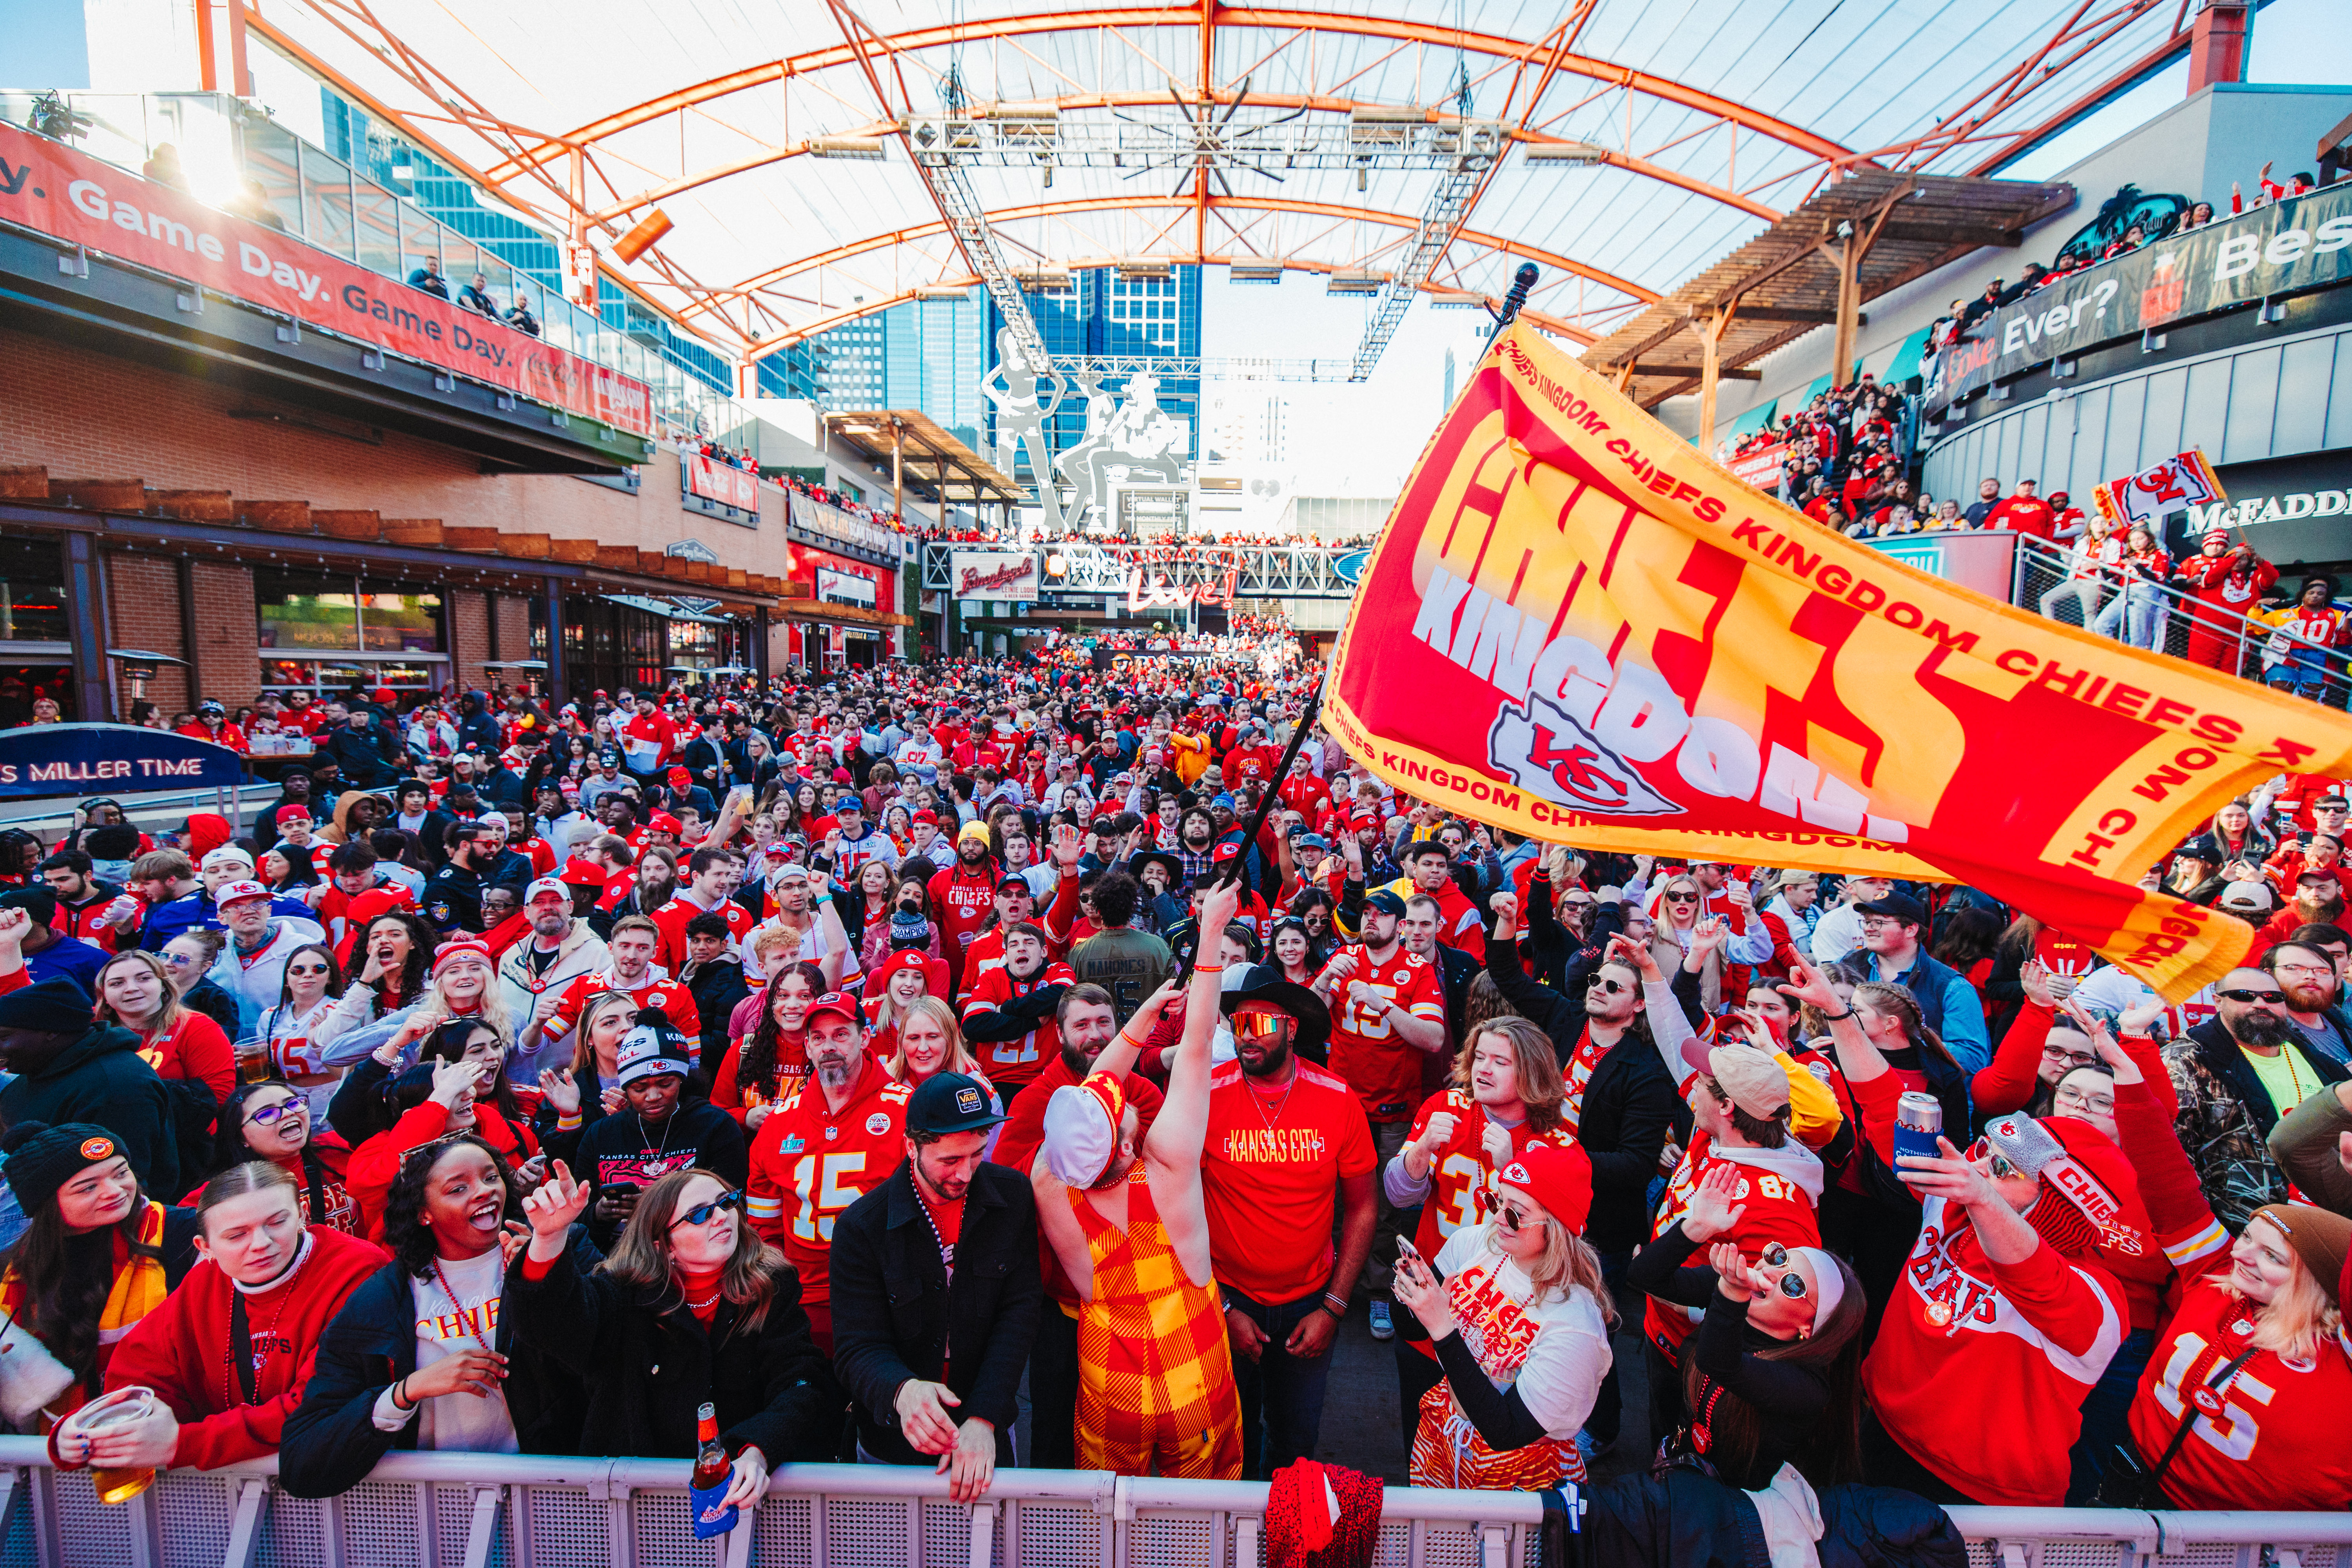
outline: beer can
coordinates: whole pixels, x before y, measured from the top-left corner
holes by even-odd
[[[1900,1159],[1904,1154],[1934,1157],[1939,1155],[1938,1139],[1943,1128],[1942,1104],[1932,1095],[1911,1090],[1900,1096],[1892,1137],[1897,1175],[1906,1173]]]

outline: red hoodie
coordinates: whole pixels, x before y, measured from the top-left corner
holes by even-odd
[[[361,1212],[362,1232],[370,1240],[380,1240],[388,1193],[408,1152],[443,1137],[447,1126],[447,1110],[436,1101],[428,1100],[405,1111],[391,1130],[369,1138],[351,1152],[344,1183]],[[528,1127],[509,1124],[493,1105],[478,1101],[473,1107],[477,1121],[474,1130],[512,1166],[537,1152],[537,1141]]]
[[[224,1352],[230,1341],[233,1283],[212,1260],[200,1260],[161,1306],[142,1319],[116,1348],[107,1372],[108,1390],[142,1384],[154,1389],[182,1423],[171,1465],[207,1469],[271,1455],[278,1448],[286,1420],[300,1401],[323,1331],[357,1287],[391,1259],[380,1246],[315,1226],[307,1232],[308,1253],[285,1283],[246,1297],[247,1329],[252,1337],[256,1403],[247,1404],[234,1367]]]

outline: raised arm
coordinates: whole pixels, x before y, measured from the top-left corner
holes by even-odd
[[[1183,1034],[1170,1063],[1170,1078],[1163,1105],[1145,1142],[1145,1152],[1155,1165],[1173,1173],[1190,1172],[1196,1181],[1207,1130],[1210,1060],[1215,1026],[1221,1015],[1222,965],[1196,964],[1188,984]],[[1200,919],[1202,932],[1222,931],[1234,919],[1239,904],[1239,884],[1222,880],[1208,892]]]

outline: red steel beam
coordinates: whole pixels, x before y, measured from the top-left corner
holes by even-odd
[[[685,309],[687,316],[799,274],[894,246],[946,233],[945,221],[927,222],[851,242],[780,266],[729,289],[715,290],[710,303]],[[1570,258],[1514,239],[1465,229],[1456,237],[1477,247],[1528,259],[1595,282],[1646,304],[1659,304],[1661,296],[1643,286]],[[1188,192],[1176,196],[1127,195],[1072,199],[991,211],[992,225],[1093,212],[1193,206],[1194,197]],[[1208,204],[1214,208],[1299,214],[1410,229],[1419,225],[1417,216],[1349,206],[1276,197],[1212,197]],[[1286,264],[1316,270],[1315,265],[1286,260]]]
[[[1193,4],[1181,6],[1106,7],[1023,15],[915,29],[880,38],[881,46],[896,53],[996,38],[1109,28],[1188,26],[1206,32],[1215,26],[1377,37],[1520,60],[1542,59],[1556,69],[1620,87],[1727,120],[1828,161],[1851,160],[1853,153],[1843,145],[1752,108],[1656,75],[1575,53],[1547,50],[1543,40],[1528,41],[1383,17]],[[492,183],[502,183],[564,153],[571,145],[590,143],[680,110],[765,84],[859,62],[858,50],[845,43],[751,67],[664,94],[600,118],[488,171]]]

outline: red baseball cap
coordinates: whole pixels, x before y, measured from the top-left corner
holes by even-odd
[[[677,817],[667,812],[656,812],[648,820],[646,825],[648,831],[665,831],[674,835],[683,832],[683,825]]]
[[[915,812],[910,819],[911,824],[937,826],[940,821],[936,812],[929,808],[923,808]]]
[[[666,776],[672,785],[681,787],[690,785],[692,779],[691,771],[681,765],[669,768]]]
[[[603,868],[589,860],[576,858],[567,861],[561,871],[561,880],[569,885],[602,888],[607,880],[607,874]]]
[[[856,999],[839,991],[826,993],[812,1001],[804,1011],[804,1024],[812,1022],[820,1013],[829,1013],[862,1026],[864,1022],[863,1012]]]

